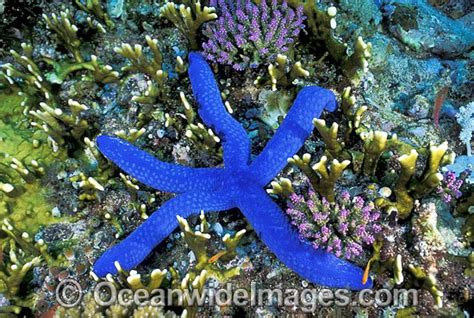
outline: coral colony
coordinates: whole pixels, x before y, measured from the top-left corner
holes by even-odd
[[[349,260],[359,257],[362,253],[364,247],[371,246],[375,241],[375,235],[381,231],[381,227],[378,223],[382,212],[374,206],[373,202],[364,200],[361,196],[355,196],[353,199],[347,191],[343,191],[338,197],[338,203],[330,203],[323,196],[322,198],[310,188],[307,194],[307,199],[302,195],[292,193],[289,198],[289,206],[286,212],[291,219],[292,224],[296,226],[301,239],[310,241],[315,249],[321,248],[336,255]]]
[[[282,54],[288,51],[293,47],[300,32],[304,27],[303,5],[295,10],[288,6],[286,0],[280,3],[276,0],[271,0],[271,4],[267,4],[267,0],[260,1],[260,5],[255,4],[252,0],[211,0],[210,5],[216,9],[220,16],[217,20],[209,23],[205,27],[203,33],[209,39],[203,44],[204,54],[209,61],[232,66],[236,70],[241,71],[249,67],[254,68],[265,62],[274,60],[278,54]]]
[[[102,277],[108,274],[117,272],[116,261],[124,269],[129,270],[136,266],[150,253],[152,249],[172,232],[177,226],[176,217],[179,213],[186,217],[201,211],[218,211],[238,207],[243,213],[264,242],[287,266],[311,281],[328,286],[358,289],[370,287],[372,282],[362,283],[362,270],[320,249],[315,250],[308,244],[302,241],[281,210],[268,196],[262,188],[288,163],[286,159],[299,150],[313,129],[312,118],[318,118],[323,110],[334,111],[337,107],[334,95],[330,91],[317,87],[307,87],[301,90],[286,118],[260,155],[250,162],[250,145],[249,140],[242,126],[231,117],[225,108],[212,72],[209,66],[199,54],[191,53],[190,58],[189,74],[194,94],[199,105],[199,113],[204,122],[215,130],[223,142],[225,168],[192,168],[161,162],[145,152],[118,138],[104,136],[98,137],[98,145],[101,152],[125,171],[144,183],[157,189],[179,193],[177,197],[167,202],[130,235],[120,243],[104,253],[94,265],[94,272]]]
[[[437,187],[436,193],[440,195],[445,203],[451,203],[453,200],[458,199],[462,196],[462,192],[460,190],[464,182],[463,178],[457,178],[456,174],[451,171],[446,171],[443,178],[442,184]],[[462,173],[468,176],[471,172],[467,171]]]

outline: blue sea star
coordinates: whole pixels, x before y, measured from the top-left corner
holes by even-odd
[[[176,215],[185,217],[204,211],[221,211],[237,207],[241,210],[260,238],[278,258],[290,268],[309,281],[331,287],[344,287],[356,290],[371,287],[372,283],[370,279],[363,285],[361,269],[320,249],[315,249],[308,243],[300,240],[296,231],[280,208],[266,193],[264,187],[287,165],[287,159],[295,154],[302,146],[313,130],[312,118],[318,118],[323,110],[334,111],[337,107],[335,96],[331,91],[315,86],[302,88],[283,122],[261,153],[251,162],[250,157],[250,143],[244,128],[225,110],[218,87],[210,67],[198,53],[190,53],[189,75],[193,92],[199,106],[199,115],[206,124],[213,128],[222,141],[224,168],[194,168],[162,162],[151,155],[116,137],[102,136],[97,137],[98,147],[105,156],[142,183],[158,190],[177,193],[176,197],[166,202],[141,225],[123,241],[106,251],[95,263],[93,271],[100,277],[118,272],[113,263],[118,261],[123,269],[130,270],[137,265],[164,239],[177,227]]]

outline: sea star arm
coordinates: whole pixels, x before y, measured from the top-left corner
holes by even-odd
[[[265,186],[269,182],[286,166],[288,158],[293,156],[303,145],[305,141],[310,135],[314,128],[312,122],[313,118],[319,118],[323,110],[334,111],[337,107],[335,96],[330,90],[314,86],[302,88],[287,115],[273,137],[267,144],[261,153],[254,160],[251,165],[251,170],[253,174],[258,181],[260,186]]]
[[[243,213],[258,235],[276,256],[291,269],[304,278],[314,283],[330,287],[343,288],[349,288],[355,290],[359,290],[365,288],[370,288],[372,284],[370,280],[363,286],[362,281],[363,271],[359,268],[346,261],[340,259],[335,256],[320,249],[315,249],[308,243],[300,240],[296,231],[282,211],[262,189],[254,187],[245,191],[245,195],[240,195],[241,199],[237,201],[237,205]]]
[[[115,260],[119,262],[122,268],[126,270],[132,269],[144,260],[147,255],[151,252],[153,248],[169,235],[178,225],[176,218],[178,214],[185,218],[203,211],[218,211],[230,209],[234,207],[232,198],[228,191],[206,193],[208,192],[188,192],[180,195],[168,201],[164,204],[133,232],[126,238],[118,244],[107,250],[95,263],[93,269],[94,273],[100,277],[104,277],[108,274],[116,274],[117,270],[114,265]]]
[[[193,93],[199,106],[198,112],[203,121],[214,130],[221,139],[223,147],[224,161],[226,167],[242,167],[248,164],[250,153],[250,144],[246,133],[242,126],[230,115],[223,104],[220,92],[211,69],[202,56],[197,53],[189,53],[189,59],[190,63],[189,70],[189,77],[191,82]]]
[[[149,186],[162,191],[179,193],[191,190],[205,190],[213,187],[213,181],[221,179],[224,174],[224,169],[220,168],[194,168],[163,162],[148,153],[117,137],[99,136],[97,139],[97,145],[102,154],[117,165],[123,170],[141,182]]]

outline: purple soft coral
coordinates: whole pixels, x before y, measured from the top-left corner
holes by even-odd
[[[313,130],[312,119],[319,116],[323,110],[334,111],[337,107],[334,95],[328,90],[317,87],[307,87],[301,90],[281,126],[259,156],[250,163],[250,144],[244,129],[226,111],[210,67],[200,55],[191,52],[189,57],[190,63],[189,74],[194,94],[199,105],[199,113],[204,122],[215,130],[221,139],[223,144],[225,168],[190,168],[162,162],[145,152],[118,138],[105,136],[98,137],[98,146],[101,152],[125,171],[143,183],[158,189],[179,193],[177,197],[168,201],[129,236],[124,240],[104,253],[94,265],[94,272],[100,276],[118,272],[113,263],[118,261],[124,269],[129,270],[139,264],[151,251],[157,245],[177,227],[176,215],[180,214],[184,217],[204,211],[219,211],[237,207],[242,211],[259,236],[283,263],[306,279],[327,286],[359,289],[371,287],[372,281],[362,284],[362,273],[361,269],[322,250],[314,250],[311,245],[300,240],[297,233],[283,212],[266,193],[263,188],[287,163],[287,158],[295,154],[301,147]]]
[[[277,0],[272,0],[270,6],[263,0],[257,5],[250,0],[211,0],[210,5],[215,7],[220,16],[218,20],[207,23],[203,33],[209,38],[203,45],[204,55],[208,60],[222,64],[230,65],[235,69],[241,71],[248,67],[256,67],[263,62],[272,60],[276,55],[288,51],[290,47],[294,45],[296,38],[304,27],[304,18],[302,5],[295,10],[289,7],[285,0],[280,5]]]

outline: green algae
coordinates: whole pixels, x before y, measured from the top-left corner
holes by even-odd
[[[44,225],[52,223],[58,220],[50,213],[54,207],[47,201],[48,191],[41,183],[38,176],[31,182],[26,182],[18,172],[11,167],[13,157],[27,166],[33,159],[42,167],[46,167],[64,158],[66,153],[60,151],[56,153],[51,151],[49,145],[39,140],[45,140],[44,135],[39,131],[34,132],[27,127],[28,123],[22,114],[23,108],[21,104],[23,97],[16,94],[0,94],[0,155],[1,159],[0,170],[0,181],[14,186],[17,190],[17,195],[10,197],[4,193],[0,192],[0,220],[2,221],[7,218],[22,232],[35,233]]]

